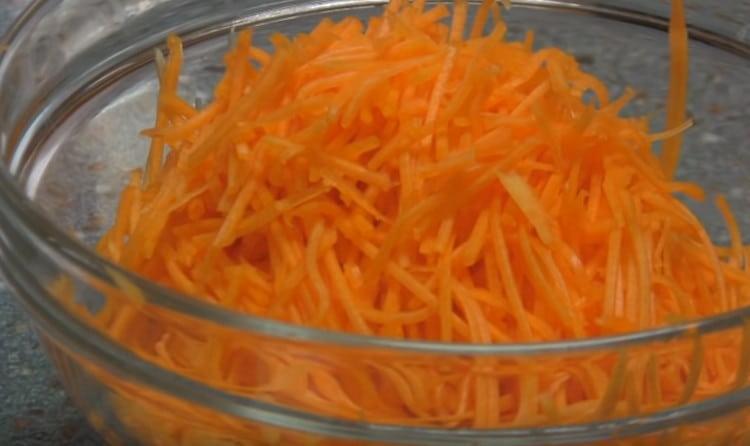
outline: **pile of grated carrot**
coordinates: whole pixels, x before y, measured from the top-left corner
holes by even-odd
[[[647,119],[619,116],[635,94],[631,89],[614,99],[600,80],[582,70],[574,57],[557,48],[535,49],[533,32],[520,42],[507,41],[501,6],[494,0],[484,0],[470,22],[467,0],[427,8],[424,1],[391,0],[384,14],[364,24],[356,18],[322,22],[309,33],[291,37],[272,35],[272,54],[253,45],[253,31],[240,31],[225,58],[226,72],[210,104],[198,110],[177,95],[183,53],[179,37],[168,38],[168,58],[157,52],[160,85],[156,126],[144,132],[153,141],[145,170],[133,172],[111,230],[100,240],[99,253],[165,286],[233,310],[320,329],[404,339],[491,344],[588,338],[647,329],[730,311],[747,303],[750,277],[740,231],[724,197],[715,198],[731,233],[731,247],[715,247],[699,219],[684,205],[680,195],[703,201],[705,192],[697,185],[674,180],[683,134],[692,124],[686,113],[688,66],[687,31],[682,0],[674,0],[671,33],[672,67],[666,132],[650,133]],[[164,366],[170,368],[186,344],[162,340],[157,351]],[[126,331],[129,339],[141,336],[135,326]],[[662,140],[664,147],[659,157],[653,147]],[[409,406],[402,412],[420,418]]]
[[[723,197],[716,200],[729,221],[733,242],[730,251],[716,250],[700,222],[674,194],[703,199],[699,186],[673,181],[682,132],[691,125],[685,118],[687,59],[684,33],[673,33],[674,65],[667,132],[652,135],[644,118],[627,119],[617,116],[633,95],[632,90],[611,101],[606,85],[580,69],[573,56],[553,47],[535,51],[531,32],[523,42],[507,42],[498,4],[486,0],[469,25],[466,1],[456,1],[450,27],[440,22],[450,14],[444,5],[425,10],[421,2],[391,2],[384,16],[372,19],[366,27],[356,18],[322,22],[311,32],[292,39],[276,33],[271,39],[276,49],[272,55],[252,45],[252,31],[241,31],[226,58],[226,74],[216,88],[214,102],[198,111],[177,95],[182,55],[180,39],[169,38],[169,57],[159,68],[160,87],[157,126],[145,132],[153,140],[145,174],[137,170],[123,195],[116,223],[99,245],[100,253],[159,283],[242,312],[325,329],[409,339],[490,343],[589,337],[655,327],[675,317],[691,319],[737,308],[749,279],[738,229]],[[661,162],[651,149],[658,140],[667,140]],[[596,94],[596,102],[583,100],[589,90]],[[495,22],[486,34],[488,16]]]

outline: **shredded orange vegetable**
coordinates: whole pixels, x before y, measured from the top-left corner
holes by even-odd
[[[672,10],[670,26],[670,39],[671,59],[670,82],[669,96],[667,106],[667,128],[672,129],[677,128],[686,120],[688,95],[689,65],[688,33],[684,5],[684,1],[671,1]],[[670,178],[675,175],[679,161],[683,136],[683,132],[678,132],[666,140],[662,156],[662,161],[665,171]]]
[[[169,56],[159,63],[160,92],[156,126],[144,133],[153,139],[146,171],[136,173],[123,195],[114,226],[99,244],[100,253],[157,282],[236,311],[329,330],[416,340],[477,343],[545,341],[603,336],[666,325],[678,317],[694,319],[738,307],[750,282],[739,228],[724,198],[717,199],[732,236],[731,250],[715,249],[705,230],[675,194],[679,192],[702,200],[701,187],[674,180],[683,134],[693,123],[687,119],[687,34],[682,0],[674,0],[671,29],[672,73],[666,132],[650,134],[647,119],[619,117],[633,92],[612,101],[604,84],[581,69],[575,59],[558,48],[533,49],[533,33],[523,42],[507,41],[499,5],[485,0],[470,25],[466,0],[457,0],[449,26],[440,21],[449,14],[444,4],[427,10],[423,2],[392,1],[385,14],[364,25],[356,18],[321,22],[315,29],[292,39],[274,34],[271,55],[253,46],[251,31],[239,31],[211,105],[195,110],[176,95],[182,51],[178,37],[169,37]],[[299,363],[300,376],[273,372],[290,360],[268,352],[254,352],[278,381],[268,384],[277,397],[320,412],[396,422],[437,422],[447,426],[529,425],[545,416],[575,420],[687,401],[706,388],[699,386],[703,361],[713,355],[698,338],[680,350],[681,358],[669,363],[652,355],[630,371],[634,356],[621,353],[596,364],[570,364],[553,379],[502,380],[503,370],[491,362],[475,365],[490,369],[481,378],[438,383],[431,374],[373,363],[383,381],[334,375],[320,362]],[[193,360],[189,335],[172,334],[157,341],[156,359],[164,368],[184,370]],[[240,370],[224,368],[242,355],[240,348],[216,340],[217,355],[224,358],[212,378],[231,387],[254,381]],[[118,322],[132,343],[154,336],[146,324]],[[740,376],[747,380],[749,345],[744,337]],[[734,386],[735,372],[713,374],[715,381]],[[600,98],[598,109],[582,99],[591,90]],[[667,141],[660,160],[652,151],[653,142]]]

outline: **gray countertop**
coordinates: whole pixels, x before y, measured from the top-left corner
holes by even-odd
[[[31,325],[11,297],[7,289],[0,282],[0,445],[22,445],[26,446],[57,445],[97,445],[102,443],[67,397],[51,366],[38,342]],[[4,33],[13,18],[28,4],[30,0],[0,0],[0,34]]]
[[[64,393],[63,389],[37,340],[32,327],[0,281],[0,445],[97,445],[102,443]],[[731,17],[750,17],[750,0],[733,0],[714,3],[701,0],[690,0],[693,14],[700,13],[701,8],[710,8],[722,3],[712,13],[719,11]],[[0,0],[0,35],[6,29],[11,21],[30,0]],[[750,25],[740,23],[740,37],[750,40]]]

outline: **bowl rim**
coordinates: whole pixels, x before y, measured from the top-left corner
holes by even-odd
[[[750,318],[750,306],[711,317],[669,326],[624,334],[604,337],[541,342],[496,344],[444,343],[429,341],[412,341],[336,332],[296,325],[250,315],[241,314],[164,287],[127,270],[99,255],[90,248],[52,223],[23,191],[7,168],[0,169],[0,212],[19,229],[19,233],[38,245],[43,247],[63,265],[75,269],[113,286],[116,275],[118,282],[124,278],[139,290],[147,302],[188,316],[199,321],[216,324],[241,331],[287,340],[300,340],[336,346],[385,349],[395,351],[440,355],[483,356],[534,356],[550,354],[566,354],[632,346],[667,341],[697,332],[705,334],[740,327]],[[669,19],[663,7],[655,7],[647,0],[580,0],[573,2],[558,0],[514,0],[518,7],[563,9],[571,12],[618,20],[663,30],[668,28]],[[349,6],[373,6],[386,4],[388,0],[331,0],[300,5],[293,0],[281,0],[270,6],[264,3],[260,8],[264,12],[262,20],[248,20],[248,25],[295,13],[331,10]],[[707,43],[750,60],[750,45],[726,34],[724,28],[706,19],[700,26],[692,24],[689,28],[691,40]],[[15,21],[0,41],[8,45],[11,52],[26,27],[40,11],[60,0],[34,0]],[[9,153],[6,141],[0,141],[0,147],[4,153]],[[0,63],[5,58],[0,53]]]

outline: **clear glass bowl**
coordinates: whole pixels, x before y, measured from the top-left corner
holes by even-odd
[[[323,17],[369,16],[380,12],[383,0],[36,0],[7,35],[8,47],[0,63],[0,145],[4,165],[0,179],[0,264],[5,277],[34,322],[69,391],[96,428],[113,444],[252,445],[322,445],[371,444],[451,445],[626,444],[735,445],[750,442],[750,360],[750,309],[652,331],[618,337],[543,344],[475,346],[404,342],[323,332],[242,316],[169,291],[130,274],[97,256],[91,248],[108,226],[129,170],[144,163],[147,143],[137,132],[152,125],[157,83],[152,63],[153,48],[162,45],[169,31],[179,33],[186,41],[186,61],[182,85],[183,94],[199,103],[209,99],[231,28],[254,25],[261,40],[271,32],[295,33],[307,30]],[[690,12],[692,63],[690,112],[699,125],[689,134],[681,175],[704,184],[709,192],[726,192],[744,228],[750,228],[750,190],[747,186],[750,148],[750,27],[750,4],[728,0],[696,3]],[[650,113],[660,128],[668,79],[667,4],[644,0],[518,0],[507,18],[514,36],[529,28],[537,30],[539,45],[552,44],[573,52],[582,64],[619,91],[629,84],[641,92],[629,112]],[[434,381],[406,383],[411,392],[453,392],[469,404],[476,393],[514,388],[534,389],[539,397],[525,404],[536,415],[519,424],[513,414],[501,413],[493,427],[478,430],[447,413],[406,425],[368,417],[360,411],[323,404],[317,408],[274,391],[297,385],[307,363],[322,364],[343,392],[367,388],[362,381],[383,385],[370,391],[392,391],[415,370]],[[212,364],[225,359],[212,357],[212,342],[232,342],[248,382],[230,388],[212,379]],[[154,345],[167,333],[188,343],[195,355],[173,371],[158,367]],[[556,387],[560,380],[578,381],[590,399],[575,414],[555,411]],[[693,205],[718,243],[728,240],[716,212],[709,205]],[[136,345],[126,334],[132,323],[153,328],[155,339],[152,345]],[[717,386],[711,376],[716,367],[726,367],[737,379],[730,385]],[[647,404],[632,404],[631,392],[645,392]],[[503,398],[520,398],[509,391]]]

